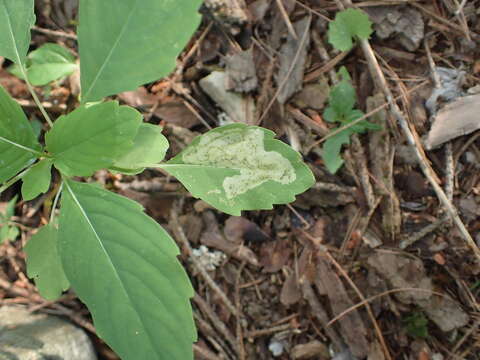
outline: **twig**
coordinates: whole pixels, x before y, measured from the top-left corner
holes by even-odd
[[[267,336],[272,334],[289,330],[292,326],[289,324],[282,324],[284,325],[275,326],[270,328],[264,329],[254,330],[247,333],[245,337],[248,339],[253,339],[257,337]]]
[[[177,212],[175,207],[176,206],[172,207],[171,216],[172,230],[177,238],[185,247],[190,255],[189,259],[202,276],[206,282],[219,297],[234,316],[238,316],[237,310],[231,302],[226,295],[218,286],[211,277],[203,266],[196,257],[192,256],[193,251],[189,242],[182,228],[179,223],[178,218]]]
[[[298,41],[298,37],[292,24],[287,13],[283,3],[282,0],[276,0],[276,3],[285,22],[289,32],[294,39]]]
[[[210,351],[196,344],[193,344],[193,349],[195,354],[195,358],[197,358],[197,355],[200,359],[209,360],[222,360]]]
[[[424,228],[417,232],[409,236],[405,239],[400,241],[399,246],[400,249],[405,249],[421,239],[427,235],[431,233],[441,226],[441,225],[446,223],[444,222],[449,218],[448,216],[444,216],[444,217],[438,219],[432,223],[424,227]]]
[[[331,326],[341,318],[351,312],[377,299],[390,294],[401,292],[413,291],[420,292],[428,292],[428,293],[440,296],[447,298],[451,300],[449,297],[441,293],[436,292],[431,290],[419,288],[396,288],[398,289],[393,289],[385,291],[379,294],[371,296],[372,297],[367,298],[345,310],[337,315],[326,324],[327,327]]]
[[[453,153],[452,146],[452,142],[445,143],[445,173],[446,177],[445,186],[445,191],[448,199],[451,201],[453,200],[454,183],[454,174],[455,174]],[[430,48],[426,39],[424,45],[431,72],[431,75],[433,79],[435,88],[439,89],[442,85],[440,77],[436,69],[436,66],[432,56]],[[431,119],[436,114],[432,114]]]
[[[437,196],[450,215],[457,226],[464,239],[471,248],[478,260],[480,260],[480,250],[466,228],[459,216],[457,211],[435,179],[437,176],[424,157],[422,146],[418,143],[414,137],[407,121],[396,103],[394,102],[392,93],[388,87],[385,77],[379,66],[378,62],[370,45],[368,40],[360,40],[360,44],[367,59],[372,76],[377,83],[377,85],[384,93],[390,106],[391,111],[403,131],[409,145],[413,149],[418,162],[424,174],[429,182],[432,186]],[[352,6],[351,0],[344,0],[348,4]]]
[[[230,346],[234,350],[238,353],[237,348],[237,343],[234,336],[232,335],[230,331],[217,315],[211,308],[203,298],[196,293],[193,298],[193,300],[200,310],[208,317],[215,328],[218,332],[224,336]]]
[[[37,32],[56,37],[61,37],[70,39],[75,40],[77,40],[77,36],[74,34],[67,33],[62,31],[58,31],[49,29],[41,28],[37,26],[33,26],[32,29]]]
[[[236,324],[237,349],[239,360],[246,360],[246,355],[244,343],[244,335],[242,325],[242,319],[237,315]],[[237,314],[241,313],[240,286],[239,288],[241,276],[246,264],[246,261],[243,261],[240,266],[238,271],[235,283],[235,304],[237,308]]]
[[[459,15],[463,10],[463,9],[467,2],[467,0],[462,0],[462,1],[458,6],[457,10],[455,11],[455,15]]]

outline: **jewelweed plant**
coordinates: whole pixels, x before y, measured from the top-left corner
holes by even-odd
[[[329,42],[336,50],[347,51],[351,50],[356,39],[368,39],[372,32],[372,24],[367,14],[360,10],[350,8],[337,13],[334,21],[330,22],[328,32],[328,38]],[[340,127],[348,124],[364,116],[362,111],[354,108],[356,101],[356,97],[355,90],[351,83],[351,78],[345,67],[342,67],[338,73],[340,80],[332,89],[329,95],[329,104],[323,114],[326,121],[333,123],[340,123]],[[379,126],[364,120],[332,136],[325,141],[322,151],[325,165],[331,173],[336,173],[343,164],[341,153],[342,146],[350,143],[350,136],[355,133],[362,133],[368,130],[380,130]],[[337,132],[338,128],[332,130]]]
[[[114,101],[103,101],[104,97],[130,90],[168,75],[175,67],[175,60],[200,23],[198,9],[202,0],[80,0],[78,35],[81,81],[81,102],[79,107],[53,121],[40,103],[31,84],[42,84],[74,71],[74,62],[69,53],[52,45],[38,49],[28,55],[31,28],[35,22],[34,0],[0,0],[0,54],[15,63],[13,70],[23,78],[49,126],[42,144],[21,108],[4,89],[0,87],[0,184],[0,192],[19,180],[23,182],[21,190],[24,200],[33,199],[50,189],[52,167],[62,175],[51,211],[50,223],[39,230],[26,244],[28,275],[34,279],[41,294],[48,300],[54,300],[71,286],[91,312],[97,332],[123,360],[193,360],[192,344],[197,338],[190,302],[193,290],[186,273],[177,258],[179,250],[166,231],[145,214],[140,204],[109,191],[96,184],[79,181],[77,177],[89,177],[97,170],[108,169],[117,173],[136,174],[147,168],[160,168],[175,176],[195,196],[229,214],[240,215],[242,210],[271,209],[274,204],[286,204],[313,185],[313,175],[298,153],[274,137],[270,130],[238,123],[214,129],[199,137],[174,158],[162,163],[169,144],[159,127],[144,123],[139,111]],[[60,216],[55,216],[56,205],[60,205]]]
[[[355,90],[351,83],[351,78],[344,66],[339,70],[338,75],[341,79],[331,90],[329,96],[329,104],[323,114],[325,120],[332,123],[340,123],[340,126],[344,126],[364,116],[362,111],[354,108],[356,101],[356,97]],[[343,164],[343,160],[340,154],[342,146],[350,143],[350,136],[355,133],[362,133],[368,130],[378,130],[382,128],[379,125],[363,120],[348,128],[343,130],[327,139],[324,144],[322,154],[325,165],[331,173],[335,173]],[[336,128],[331,130],[334,131],[339,130]]]

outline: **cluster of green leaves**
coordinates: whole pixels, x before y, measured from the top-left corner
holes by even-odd
[[[355,133],[362,133],[368,130],[379,130],[380,127],[365,120],[361,121],[341,131],[340,128],[353,122],[364,116],[363,112],[354,108],[356,101],[356,97],[355,90],[351,83],[351,79],[346,68],[342,67],[338,73],[340,80],[331,90],[329,96],[329,104],[323,115],[325,120],[332,123],[339,123],[340,127],[332,129],[335,134],[327,139],[324,144],[322,153],[325,165],[330,172],[334,174],[343,164],[341,153],[342,146],[350,144],[350,136]],[[334,20],[329,24],[328,37],[330,43],[337,49],[343,51],[347,51],[351,49],[356,39],[368,39],[372,32],[372,24],[367,15],[361,10],[350,8],[346,10],[338,12]]]
[[[412,313],[408,316],[403,319],[402,320],[405,330],[409,335],[415,338],[420,338],[424,339],[429,337],[428,324],[429,322],[423,312],[418,311]]]
[[[313,175],[298,153],[274,137],[272,132],[258,127],[235,124],[215,129],[199,137],[176,157],[160,165],[169,145],[158,126],[143,123],[139,111],[114,101],[103,102],[104,97],[132,89],[165,76],[174,68],[176,58],[200,23],[198,11],[201,0],[160,1],[156,0],[80,0],[78,37],[81,77],[81,106],[51,122],[46,112],[41,108],[50,127],[41,143],[20,106],[0,86],[0,182],[3,189],[21,179],[23,200],[30,200],[52,188],[52,169],[59,173],[55,199],[49,224],[40,229],[26,245],[28,275],[34,279],[41,294],[52,301],[71,286],[91,312],[97,332],[124,360],[150,359],[154,360],[193,359],[191,343],[197,339],[190,302],[193,290],[185,272],[177,258],[179,250],[166,231],[144,213],[141,205],[92,183],[80,182],[73,177],[88,177],[101,168],[118,173],[137,174],[147,167],[162,168],[178,178],[194,195],[230,214],[239,215],[242,210],[269,209],[275,204],[288,203],[314,183]],[[35,22],[34,0],[0,0],[0,54],[14,62],[14,70],[28,83],[43,84],[72,72],[74,60],[67,53],[55,46],[41,47],[27,56],[31,28]],[[58,199],[61,205],[59,219],[54,218]]]
[[[327,168],[331,173],[335,173],[342,166],[343,162],[341,155],[342,146],[350,144],[350,136],[355,133],[362,133],[368,130],[380,130],[381,127],[366,120],[362,120],[355,124],[341,131],[341,127],[349,124],[363,117],[364,113],[360,110],[354,108],[356,101],[356,97],[355,90],[351,83],[351,79],[346,69],[343,66],[337,74],[341,79],[337,85],[330,91],[329,98],[329,104],[323,114],[325,120],[332,123],[340,123],[340,127],[332,129],[332,132],[340,131],[326,140],[324,144],[322,153],[324,162]]]
[[[354,41],[356,38],[365,40],[369,38],[373,31],[372,28],[372,24],[368,17],[368,15],[362,11],[358,9],[349,8],[336,14],[335,20],[329,23],[328,35],[329,43],[335,48],[341,51],[348,51],[353,47]]]
[[[12,222],[12,218],[14,214],[14,211],[17,199],[17,195],[7,203],[4,211],[0,211],[0,244],[6,241],[12,241],[16,239],[20,232],[19,228]]]
[[[51,43],[48,43],[29,53],[25,62],[26,74],[31,84],[35,86],[41,86],[46,85],[51,82],[71,74],[78,68],[75,57],[70,51],[59,45]],[[13,64],[8,70],[13,74],[22,79],[25,78],[19,65]]]

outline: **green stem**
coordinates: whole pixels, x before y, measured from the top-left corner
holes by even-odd
[[[28,89],[32,96],[34,100],[34,101],[41,112],[43,116],[51,128],[52,126],[53,128],[53,123],[50,117],[43,106],[35,92],[33,87],[29,81],[27,75],[27,73],[25,67],[23,63],[20,63],[20,68]]]
[[[55,217],[55,209],[56,207],[62,191],[64,182],[62,181],[56,195],[55,196],[53,204],[51,208],[51,211],[49,223],[52,224]]]
[[[19,180],[29,171],[31,166],[30,167],[26,169],[14,177],[7,181],[4,185],[0,187],[0,194],[7,189],[12,185]]]

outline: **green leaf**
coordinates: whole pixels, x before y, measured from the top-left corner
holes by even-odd
[[[350,112],[353,108],[355,104],[356,100],[356,94],[354,88],[348,80],[344,79],[334,86],[329,95],[329,106],[334,110],[337,115],[341,117]]]
[[[275,133],[262,128],[237,123],[212,130],[196,139],[181,153],[161,167],[180,180],[193,195],[203,200],[222,211],[234,215],[240,215],[241,210],[271,209],[273,204],[282,204],[289,203],[295,200],[295,195],[302,193],[314,184],[314,178],[310,170],[303,162],[300,154],[281,141],[274,139]]]
[[[343,51],[347,51],[351,49],[353,45],[352,38],[368,39],[372,33],[372,24],[368,17],[368,15],[361,10],[348,8],[348,9],[337,13],[334,21],[330,22],[329,26],[328,35],[329,43],[333,45],[337,49]]]
[[[17,203],[18,195],[15,195],[7,204],[6,208],[5,217],[8,220],[10,220],[14,215],[16,203]]]
[[[37,141],[31,126],[19,104],[11,98],[9,94],[0,85],[0,183],[1,183],[12,177],[31,163],[40,155],[41,146]]]
[[[121,106],[115,101],[101,103],[85,106],[81,106],[66,116],[62,116],[55,122],[53,127],[46,135],[46,142],[47,150],[53,155],[55,167],[68,176],[90,176],[97,170],[110,167],[120,157],[129,151],[133,145],[133,141],[141,124],[142,118],[140,113],[131,107]]]
[[[404,324],[406,332],[411,336],[415,338],[424,338],[424,339],[429,337],[428,324],[428,320],[425,315],[421,312],[414,312],[409,316],[403,319],[402,320]]]
[[[47,84],[50,82],[69,75],[75,71],[78,67],[75,61],[75,57],[65,48],[56,44],[50,43],[44,45],[36,50],[32,51],[27,58],[27,75],[31,84],[35,86],[42,86]],[[24,78],[22,71],[18,65],[13,65],[8,69],[11,73],[22,79]]]
[[[0,244],[4,242],[5,241],[13,241],[17,238],[20,233],[18,227],[14,226],[10,226],[6,224],[4,224],[0,229]]]
[[[23,183],[21,189],[23,200],[26,201],[32,200],[42,193],[47,192],[49,188],[51,179],[51,171],[52,161],[49,159],[44,159],[39,162],[30,168],[26,174],[22,178]]]
[[[322,153],[322,157],[327,168],[334,175],[343,164],[343,160],[341,156],[341,151],[342,145],[350,143],[350,139],[351,131],[347,129],[331,137],[326,140],[323,146]],[[333,129],[333,131],[337,129]]]
[[[186,274],[177,258],[179,251],[175,243],[158,224],[144,213],[140,205],[128,199],[94,186],[66,180],[63,194],[59,228],[59,251],[67,278],[80,298],[88,307],[93,317],[97,332],[115,351],[124,360],[136,360],[143,359],[154,360],[193,359],[192,342],[196,340],[196,335],[189,298],[193,296],[193,290]]]
[[[24,63],[29,46],[31,36],[30,31],[35,22],[34,7],[34,0],[0,0],[0,56],[4,56],[19,65]]]
[[[50,224],[43,227],[35,234],[29,240],[24,248],[24,250],[27,255],[26,263],[27,267],[27,276],[34,280],[40,294],[47,300],[53,301],[60,297],[63,291],[67,290],[70,285],[68,280],[65,275],[60,259],[57,248],[58,238],[58,230]]]
[[[173,1],[145,0],[82,0],[80,2],[78,35],[81,72],[82,102],[96,101],[106,96],[129,90],[134,90],[139,86],[166,76],[174,69],[176,58],[190,39],[200,22],[199,7],[202,0],[177,0]]]
[[[161,127],[155,125],[143,123],[140,127],[134,142],[133,148],[127,153],[118,159],[117,160],[114,165],[114,169],[121,172],[123,170],[130,174],[134,174],[142,172],[144,168],[157,163],[163,160],[168,149],[169,145],[168,140],[163,136]]]

